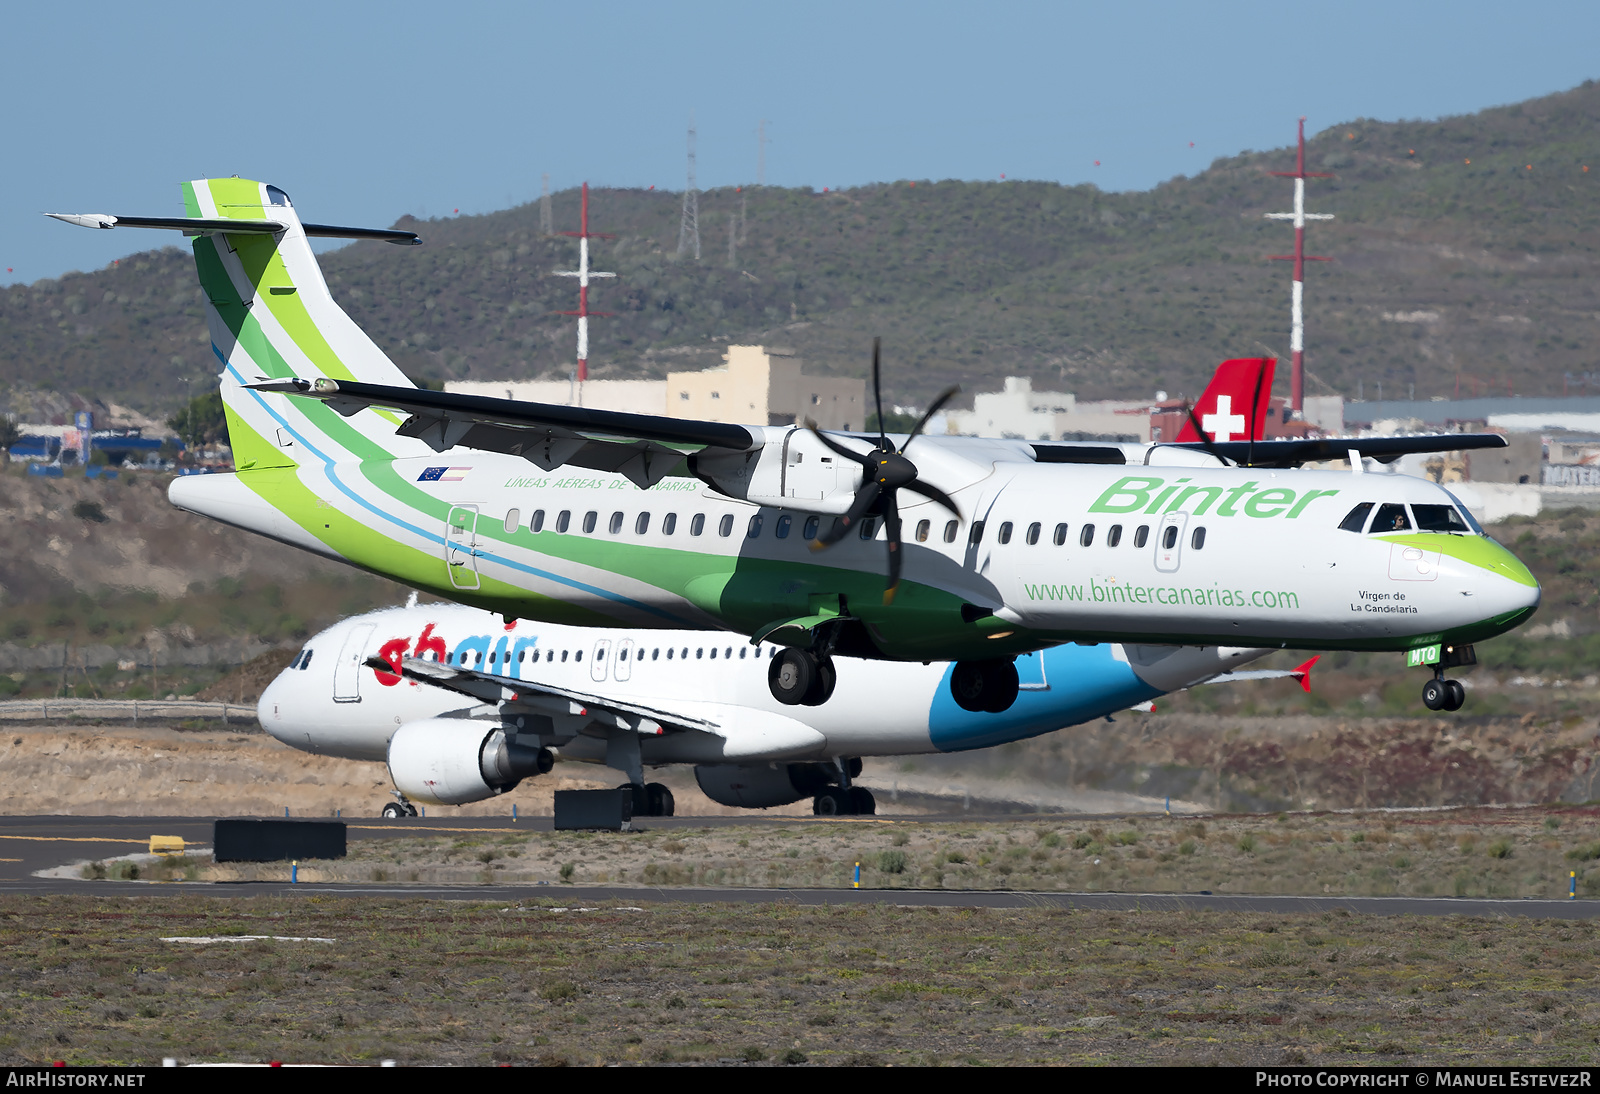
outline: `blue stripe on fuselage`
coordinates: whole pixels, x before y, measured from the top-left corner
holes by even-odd
[[[1160,696],[1164,693],[1140,679],[1126,662],[1114,658],[1110,644],[1091,646],[1064,645],[1016,658],[1022,689],[1011,708],[1000,714],[967,712],[956,705],[948,683],[954,665],[944,675],[929,712],[929,734],[934,747],[949,752],[983,748],[1039,735],[1104,716]]]

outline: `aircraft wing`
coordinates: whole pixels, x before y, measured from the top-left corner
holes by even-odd
[[[1257,680],[1293,678],[1298,681],[1305,692],[1310,693],[1310,670],[1320,658],[1320,653],[1291,670],[1273,670],[1267,669],[1226,672],[1213,677],[1204,683],[1220,683],[1247,680]]]
[[[1174,444],[1170,446],[1208,451],[1241,466],[1280,468],[1295,467],[1306,463],[1347,459],[1351,451],[1386,464],[1408,454],[1443,452],[1507,447],[1509,443],[1503,434],[1491,433],[1442,433],[1438,434],[1407,436],[1308,438],[1280,438],[1264,440]]]
[[[346,418],[365,408],[387,408],[409,415],[397,431],[400,435],[419,438],[439,452],[460,446],[521,456],[548,472],[565,464],[621,473],[643,489],[656,484],[689,455],[708,448],[737,453],[759,447],[761,442],[744,426],[513,400],[328,379],[308,380],[293,378],[244,385],[251,389],[319,399]]]
[[[692,730],[724,735],[717,723],[666,710],[541,683],[482,672],[474,669],[407,656],[401,659],[398,674],[408,679],[453,691],[489,704],[516,701],[556,700],[566,708],[558,713],[594,716],[646,734],[658,734],[665,730],[683,731]],[[397,667],[382,657],[369,657],[365,664],[374,670],[394,674]]]

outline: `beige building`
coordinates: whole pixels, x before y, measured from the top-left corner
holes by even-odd
[[[847,431],[865,428],[865,381],[856,379],[804,375],[800,359],[791,351],[755,346],[732,345],[724,356],[725,366],[702,371],[668,373],[666,412],[671,417],[729,423],[783,425],[814,419],[821,428]]]
[[[589,408],[736,424],[781,425],[812,419],[825,429],[858,430],[866,428],[865,380],[804,375],[800,358],[787,350],[730,345],[723,366],[706,370],[669,373],[666,381],[630,380],[598,380],[579,385],[571,381],[463,381],[446,383],[449,392],[559,405],[581,405]]]

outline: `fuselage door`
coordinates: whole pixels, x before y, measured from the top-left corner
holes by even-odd
[[[333,698],[335,702],[346,703],[361,702],[360,677],[366,647],[375,630],[375,623],[355,626],[348,634],[334,666]]]
[[[444,555],[451,584],[457,589],[479,589],[480,581],[477,565],[476,536],[476,524],[479,508],[475,505],[460,505],[451,507],[447,517],[444,550]]]
[[[619,642],[616,657],[616,662],[613,668],[613,678],[618,681],[628,681],[631,677],[631,665],[636,653],[634,639],[624,639]]]
[[[1183,512],[1169,512],[1164,515],[1156,530],[1155,557],[1156,569],[1161,572],[1170,573],[1179,569],[1183,539],[1188,514]]]
[[[591,659],[591,676],[593,680],[598,682],[603,681],[607,678],[608,662],[612,644],[611,640],[603,639],[596,642],[593,649]]]

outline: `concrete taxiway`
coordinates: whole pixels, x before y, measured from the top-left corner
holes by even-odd
[[[556,900],[574,908],[602,902],[651,903],[789,903],[804,906],[886,903],[910,907],[1143,911],[1205,910],[1275,914],[1312,914],[1342,909],[1355,914],[1586,919],[1600,918],[1600,900],[1506,900],[1462,898],[1302,896],[1196,893],[1080,893],[997,891],[663,887],[584,885],[495,885],[291,884],[276,882],[161,884],[34,877],[34,872],[76,861],[116,857],[147,849],[151,835],[181,836],[191,846],[209,846],[213,822],[208,818],[94,817],[0,817],[0,894],[139,896],[197,895],[226,898],[319,896],[490,901]],[[349,839],[389,839],[467,831],[550,831],[553,825],[550,817],[504,818],[467,817],[442,819],[345,818]],[[918,818],[846,818],[680,817],[643,820],[651,828],[685,828],[751,825],[907,823]]]

